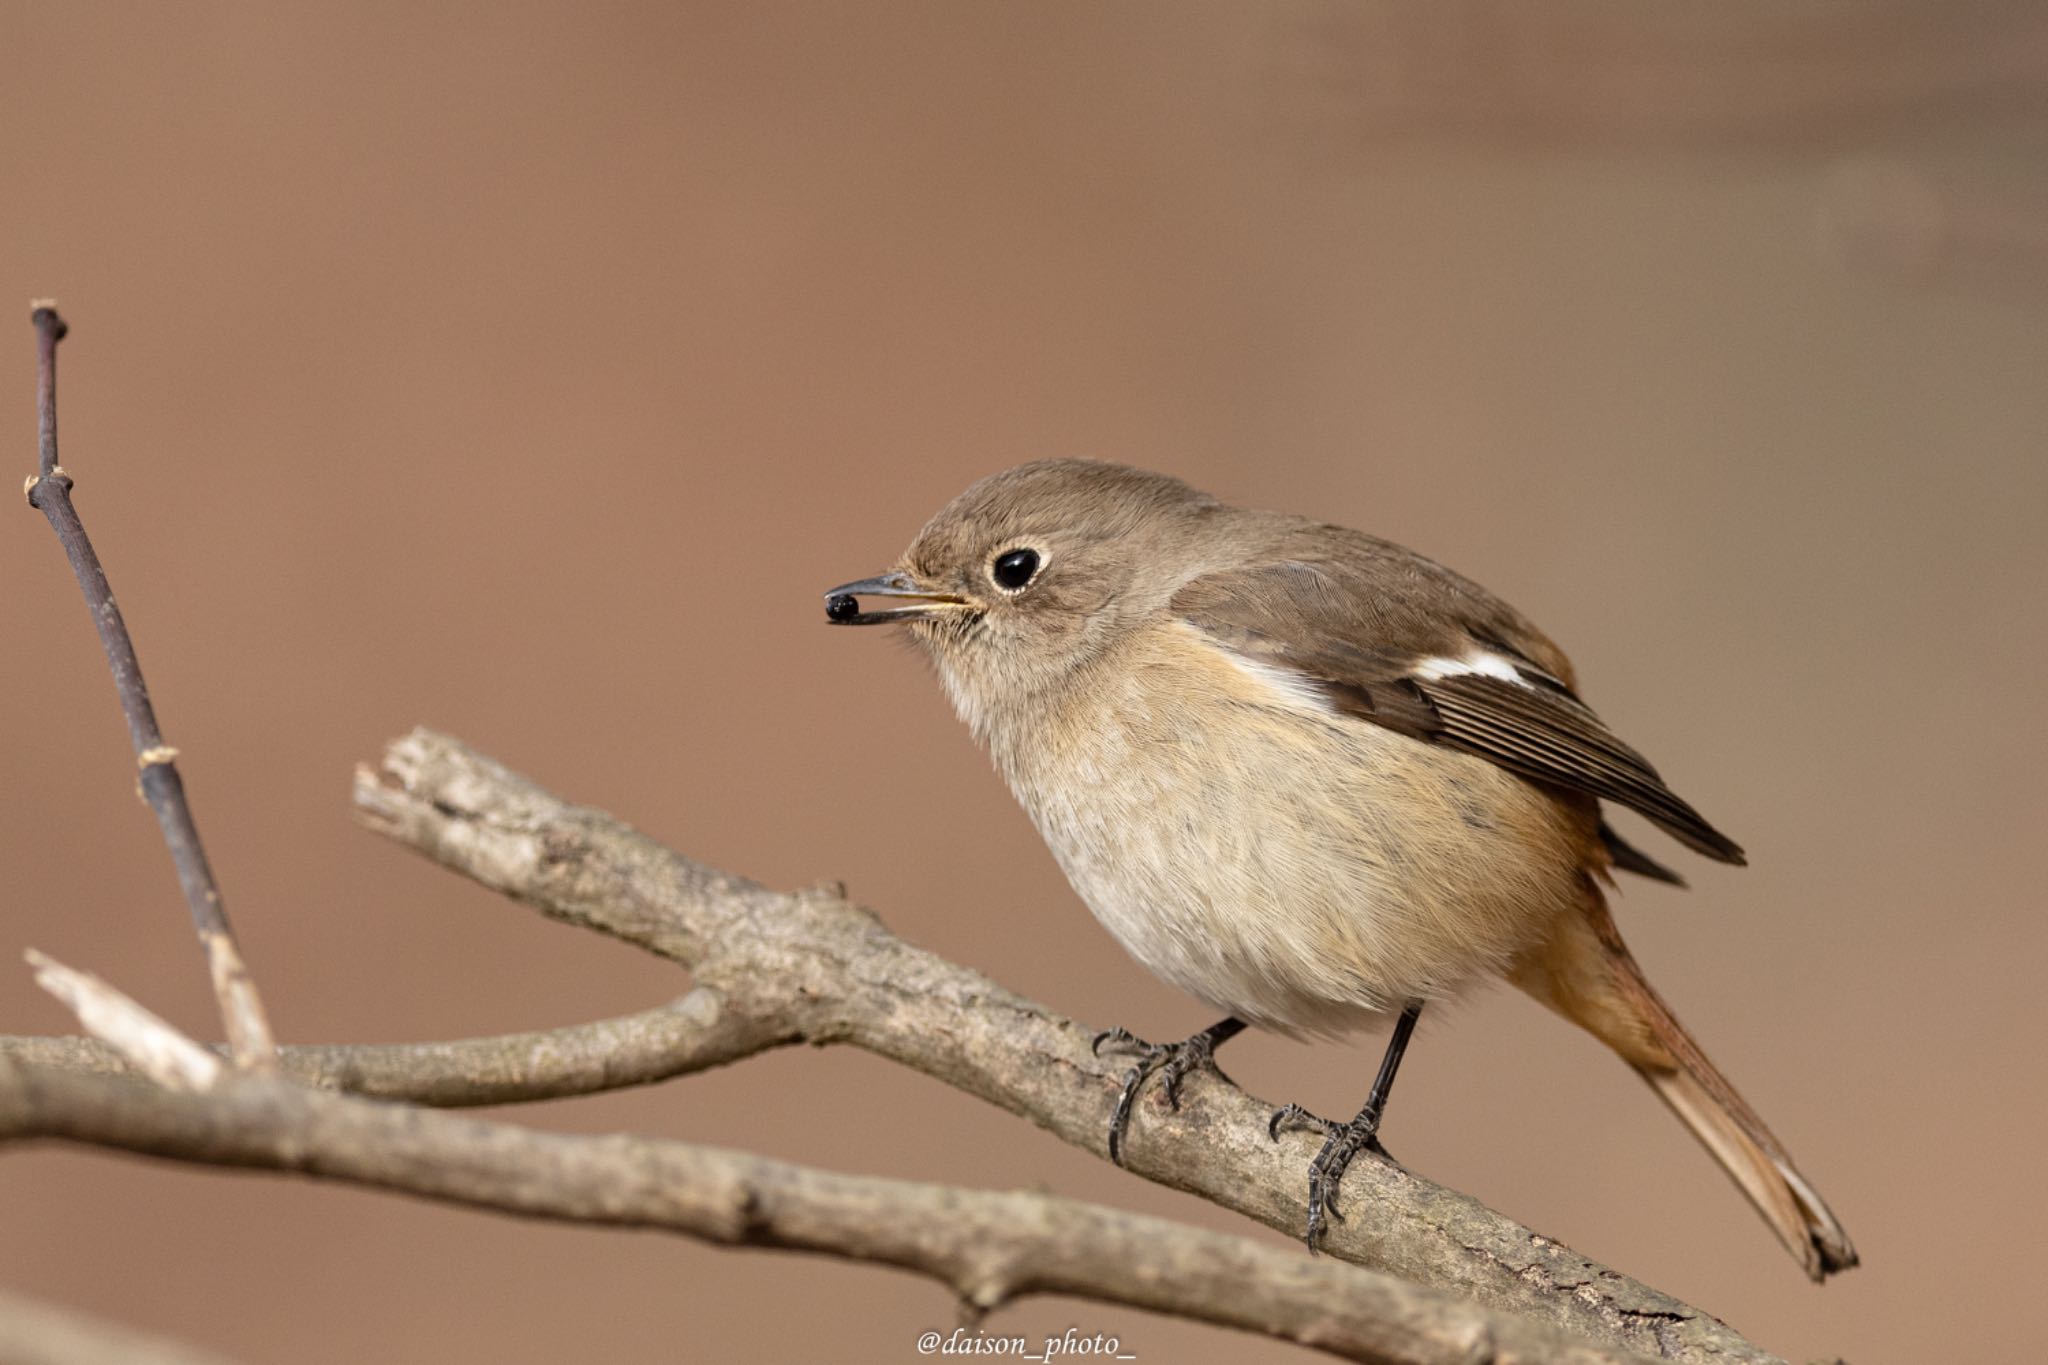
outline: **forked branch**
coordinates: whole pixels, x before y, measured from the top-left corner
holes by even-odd
[[[1234,1237],[1035,1193],[978,1191],[828,1172],[688,1143],[624,1136],[562,1135],[307,1089],[279,1078],[226,1071],[203,1093],[162,1089],[132,1080],[18,1063],[0,1055],[0,1140],[55,1137],[188,1161],[296,1172],[488,1210],[593,1225],[661,1229],[720,1244],[802,1250],[897,1266],[938,1279],[976,1313],[1030,1294],[1052,1293],[1127,1305],[1263,1334],[1379,1365],[1444,1365],[1483,1359],[1501,1365],[1647,1365],[1644,1356],[1569,1339],[1554,1328],[1491,1312],[1386,1276]]]
[[[676,854],[599,810],[572,806],[447,736],[418,731],[390,745],[380,767],[359,769],[354,793],[359,816],[369,826],[550,916],[630,942],[690,970],[704,1024],[728,1042],[716,1060],[734,1060],[735,1041],[853,1043],[1025,1117],[1071,1144],[1104,1156],[1107,1119],[1120,1085],[1120,1069],[1092,1055],[1090,1029],[898,938],[834,887],[782,894]],[[1669,1359],[1757,1362],[1776,1360],[1707,1314],[1604,1267],[1472,1200],[1408,1172],[1374,1161],[1346,1177],[1350,1205],[1369,1212],[1331,1229],[1327,1252],[1505,1313],[1539,1319],[1577,1336]],[[1269,1140],[1265,1124],[1273,1108],[1212,1073],[1192,1079],[1171,1122],[1139,1114],[1126,1160],[1131,1170],[1293,1234],[1298,1228],[1306,1137]]]
[[[441,1105],[485,1104],[589,1093],[690,1073],[790,1044],[851,1042],[997,1104],[1100,1156],[1121,1073],[1091,1053],[1088,1029],[897,938],[834,887],[784,894],[708,868],[662,847],[602,812],[570,805],[451,739],[421,730],[391,744],[380,767],[358,770],[355,801],[364,823],[553,917],[623,939],[691,970],[694,987],[673,1002],[636,1015],[547,1032],[429,1044],[284,1049],[285,1074],[308,1085]],[[1418,1283],[1453,1301],[1508,1319],[1533,1319],[1573,1338],[1665,1360],[1783,1365],[1710,1316],[1594,1263],[1462,1195],[1377,1162],[1352,1171],[1347,1189],[1358,1215],[1332,1229],[1326,1248],[1334,1257]],[[359,1149],[382,1122],[301,1087],[225,1074],[204,1096],[154,1095],[119,1074],[134,1068],[105,1044],[79,1039],[0,1039],[0,1064],[39,1096],[13,1129],[209,1160],[280,1166],[276,1153],[311,1152],[317,1116],[337,1115]],[[1134,1171],[1292,1233],[1298,1224],[1303,1139],[1271,1143],[1263,1126],[1271,1108],[1210,1073],[1192,1078],[1171,1122],[1148,1104],[1134,1123],[1128,1159]],[[492,1126],[447,1129],[456,1118],[378,1106],[394,1132],[469,1135],[433,1149],[472,1179],[479,1153],[526,1148],[522,1130]],[[428,1172],[400,1187],[441,1199],[461,1197]],[[1287,1246],[1282,1281],[1316,1262]],[[322,1159],[292,1167],[358,1180]],[[518,1210],[548,1217],[574,1217],[573,1204]]]
[[[26,492],[59,537],[94,616],[135,746],[143,794],[158,818],[208,958],[234,1069],[98,979],[32,954],[40,981],[76,1011],[94,1039],[0,1039],[0,1141],[57,1138],[211,1164],[291,1171],[531,1217],[670,1230],[723,1244],[776,1246],[898,1265],[940,1279],[977,1313],[1032,1292],[1093,1298],[1254,1331],[1380,1365],[1541,1362],[1587,1365],[1661,1359],[1783,1365],[1707,1315],[1592,1262],[1457,1193],[1376,1161],[1349,1173],[1347,1201],[1362,1214],[1333,1228],[1325,1246],[1340,1262],[1039,1194],[985,1192],[837,1174],[672,1141],[548,1134],[385,1101],[460,1107],[592,1093],[723,1065],[787,1044],[850,1042],[1001,1106],[1100,1156],[1121,1075],[1092,1054],[1089,1029],[899,939],[835,887],[784,895],[673,853],[601,812],[572,806],[451,739],[418,730],[356,776],[356,810],[369,826],[555,918],[620,938],[686,969],[692,986],[669,1005],[573,1028],[438,1044],[278,1049],[229,927],[170,749],[162,739],[128,633],[74,506],[57,450],[54,353],[66,329],[53,307],[38,305],[40,462]],[[1126,1154],[1134,1171],[1292,1233],[1300,1217],[1302,1138],[1268,1139],[1265,1106],[1216,1073],[1194,1077],[1172,1122],[1141,1113]]]

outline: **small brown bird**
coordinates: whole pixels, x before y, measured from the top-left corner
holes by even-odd
[[[1085,903],[1140,964],[1228,1016],[1178,1045],[1147,1045],[1119,1028],[1096,1039],[1138,1054],[1110,1123],[1109,1150],[1119,1161],[1134,1098],[1154,1072],[1173,1101],[1184,1076],[1249,1024],[1295,1036],[1340,1034],[1400,1010],[1381,1070],[1359,1115],[1339,1125],[1289,1105],[1272,1121],[1326,1132],[1309,1172],[1308,1243],[1314,1249],[1347,1165],[1360,1150],[1375,1151],[1388,1090],[1421,1009],[1479,977],[1500,975],[1607,1043],[1641,1075],[1727,1170],[1813,1279],[1858,1263],[1845,1230],[1766,1127],[1708,1060],[1648,984],[1612,924],[1603,893],[1612,867],[1676,883],[1679,877],[1625,843],[1602,820],[1601,800],[1633,808],[1697,853],[1738,865],[1744,857],[1580,700],[1568,658],[1520,614],[1468,580],[1399,545],[1301,517],[1229,506],[1171,478],[1089,460],[1028,463],[974,484],[929,522],[893,571],[830,590],[826,614],[838,624],[908,623],[958,712],[985,745]]]

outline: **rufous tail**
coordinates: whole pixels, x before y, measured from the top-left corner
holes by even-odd
[[[1732,1177],[1814,1281],[1858,1264],[1858,1257],[1844,1228],[1761,1120],[1706,1057],[1645,979],[1617,932],[1599,890],[1589,885],[1585,913],[1563,917],[1549,942],[1526,954],[1509,974],[1518,987],[1600,1038],[1630,1063]]]

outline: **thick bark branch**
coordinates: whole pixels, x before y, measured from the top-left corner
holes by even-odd
[[[618,937],[678,962],[726,1009],[758,1022],[769,1041],[852,1042],[1017,1113],[1074,1145],[1101,1155],[1121,1072],[1089,1051],[1091,1030],[893,936],[872,915],[829,888],[784,895],[685,859],[601,812],[569,805],[452,739],[420,730],[390,746],[380,770],[359,769],[355,800],[364,823],[557,919]],[[1382,1163],[1367,1161],[1347,1174],[1346,1192],[1358,1215],[1333,1228],[1325,1248],[1336,1257],[1431,1286],[1499,1311],[1546,1321],[1571,1334],[1678,1361],[1767,1362],[1775,1360],[1708,1315],[1570,1251],[1467,1197]],[[1217,1075],[1192,1077],[1178,1113],[1168,1118],[1152,1099],[1141,1104],[1126,1160],[1133,1171],[1294,1234],[1300,1226],[1308,1137],[1268,1140],[1264,1124],[1272,1109]]]
[[[298,1172],[508,1213],[589,1224],[664,1229],[716,1243],[811,1251],[891,1264],[940,1280],[981,1312],[1028,1294],[1054,1293],[1134,1306],[1286,1339],[1354,1360],[1391,1365],[1644,1365],[1642,1355],[1571,1340],[1554,1328],[1495,1313],[1387,1276],[1232,1237],[1038,1194],[985,1192],[825,1172],[709,1147],[636,1137],[560,1135],[312,1090],[272,1077],[227,1072],[205,1093],[171,1091],[120,1078],[48,1068],[0,1057],[0,1139],[61,1138],[196,1162]]]

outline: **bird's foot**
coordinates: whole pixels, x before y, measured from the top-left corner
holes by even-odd
[[[1326,1230],[1326,1219],[1343,1220],[1336,1201],[1338,1188],[1355,1155],[1365,1150],[1399,1169],[1399,1165],[1378,1140],[1379,1115],[1364,1112],[1346,1124],[1319,1117],[1293,1103],[1275,1112],[1269,1123],[1269,1134],[1276,1142],[1283,1131],[1302,1129],[1323,1132],[1326,1141],[1308,1167],[1308,1212],[1305,1242],[1312,1254],[1318,1251]]]
[[[1134,1102],[1146,1079],[1157,1071],[1162,1077],[1163,1092],[1171,1108],[1178,1112],[1181,1083],[1190,1072],[1202,1069],[1216,1070],[1213,1055],[1216,1038],[1210,1029],[1174,1044],[1150,1044],[1120,1027],[1099,1032],[1092,1041],[1092,1049],[1098,1057],[1107,1049],[1136,1055],[1137,1062],[1126,1074],[1109,1126],[1108,1149],[1112,1162],[1122,1166],[1124,1142]]]

